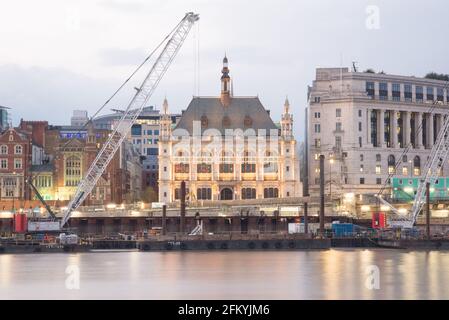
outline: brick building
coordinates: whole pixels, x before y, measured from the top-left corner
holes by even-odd
[[[31,152],[32,146],[31,137],[18,129],[9,128],[0,135],[0,202],[15,202],[16,200],[18,205],[20,200],[30,200],[30,190],[26,183],[26,178],[29,174],[32,158]]]

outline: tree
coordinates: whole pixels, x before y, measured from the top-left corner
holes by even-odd
[[[435,72],[430,72],[424,77],[427,79],[440,80],[445,81],[449,81],[449,75],[447,74],[439,74]]]
[[[142,200],[147,203],[156,202],[158,201],[158,195],[156,191],[155,191],[153,187],[147,187],[144,191],[143,193]]]

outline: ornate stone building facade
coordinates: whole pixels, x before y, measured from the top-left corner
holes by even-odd
[[[368,72],[351,72],[346,68],[317,68],[316,78],[309,90],[309,104],[307,110],[307,145],[308,177],[311,195],[319,192],[319,154],[325,155],[325,173],[326,195],[332,194],[332,198],[353,198],[360,199],[362,195],[376,195],[385,185],[387,193],[391,187],[389,178],[396,177],[407,182],[419,178],[447,113],[449,102],[449,94],[446,81]],[[445,176],[449,174],[449,166],[445,165],[440,175]],[[408,198],[413,199],[412,192]]]
[[[301,195],[301,185],[299,181],[299,163],[297,155],[297,143],[292,134],[293,121],[288,100],[285,101],[284,110],[280,124],[275,124],[258,97],[237,97],[233,95],[228,65],[228,59],[224,57],[221,81],[221,95],[217,97],[194,97],[173,131],[167,105],[165,105],[160,123],[159,160],[159,202],[169,203],[179,200],[181,182],[185,180],[189,201],[237,200],[271,198],[293,197]]]

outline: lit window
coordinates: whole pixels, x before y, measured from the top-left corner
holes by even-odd
[[[402,170],[402,175],[406,176],[407,174],[408,176],[408,168],[407,167],[403,167]]]
[[[375,172],[377,174],[381,174],[381,165],[376,165]]]

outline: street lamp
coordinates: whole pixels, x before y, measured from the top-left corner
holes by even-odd
[[[329,173],[330,179],[330,193],[331,205],[332,203],[332,164],[334,163],[333,154],[330,154],[330,161],[329,159],[330,167]]]
[[[412,160],[409,160],[410,168],[410,177],[414,176],[413,175],[412,164]]]

